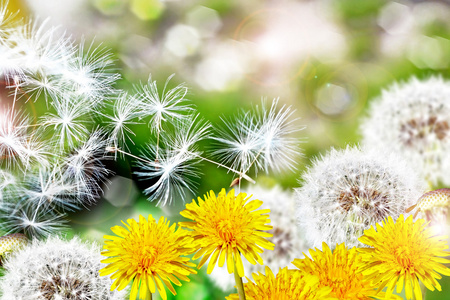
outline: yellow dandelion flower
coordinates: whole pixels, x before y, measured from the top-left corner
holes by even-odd
[[[396,285],[399,294],[405,285],[406,298],[411,299],[414,293],[416,299],[422,299],[422,295],[419,280],[430,290],[438,289],[440,291],[441,287],[436,279],[442,279],[438,273],[449,276],[450,269],[441,264],[450,262],[450,260],[441,257],[450,255],[447,250],[446,237],[442,236],[434,236],[432,227],[427,226],[426,220],[420,219],[414,222],[412,215],[406,219],[401,215],[395,224],[390,216],[381,223],[376,224],[376,231],[373,226],[369,229],[364,231],[364,235],[358,240],[372,248],[359,248],[363,261],[368,265],[364,273],[378,283],[380,291],[387,286],[386,299],[390,298]]]
[[[118,236],[105,235],[105,242],[103,255],[109,257],[101,262],[110,264],[100,271],[101,276],[113,274],[110,278],[116,281],[111,285],[111,290],[117,289],[122,290],[134,279],[129,299],[135,299],[139,291],[139,299],[151,299],[151,294],[156,291],[155,285],[163,299],[167,299],[164,284],[175,296],[176,294],[171,282],[180,287],[181,283],[179,279],[189,281],[188,275],[197,272],[190,267],[195,267],[194,263],[190,262],[188,257],[182,257],[193,252],[192,244],[193,240],[186,231],[173,225],[162,216],[157,223],[150,214],[147,221],[143,216],[139,216],[139,222],[133,219],[128,219],[127,224],[122,221],[126,228],[119,226],[115,226],[110,229]]]
[[[292,262],[303,273],[315,275],[319,278],[319,287],[330,287],[332,290],[330,295],[338,299],[342,300],[346,299],[350,300],[368,300],[377,295],[376,287],[369,278],[359,272],[362,266],[361,258],[358,254],[356,248],[348,249],[344,243],[337,245],[333,253],[325,242],[322,246],[323,251],[310,249],[309,252],[312,258],[305,256],[305,259],[296,259]]]
[[[253,273],[254,284],[249,278],[245,286],[246,300],[289,300],[293,299],[300,300],[332,300],[336,299],[330,295],[331,289],[330,287],[319,287],[319,279],[317,276],[304,273],[297,270],[289,270],[287,267],[279,270],[278,274],[275,276],[268,266],[265,269],[266,276],[260,273]],[[232,294],[225,298],[228,300],[239,300],[239,294]]]
[[[235,197],[234,189],[227,193],[224,188],[217,196],[212,191],[202,200],[199,196],[197,204],[195,201],[186,205],[186,209],[181,212],[181,215],[189,219],[193,220],[193,222],[180,222],[181,226],[193,230],[192,235],[195,241],[197,251],[193,258],[194,259],[204,256],[198,265],[200,269],[211,256],[207,271],[209,275],[217,262],[221,268],[226,260],[228,272],[232,274],[235,265],[240,278],[244,276],[244,270],[240,254],[242,254],[250,263],[254,264],[258,263],[263,264],[262,259],[259,254],[263,252],[263,248],[274,250],[274,244],[265,239],[273,235],[264,231],[272,229],[273,227],[265,224],[270,222],[268,214],[270,209],[256,210],[262,205],[262,201],[258,200],[252,200],[247,202],[251,197],[246,198],[246,193],[241,193]]]

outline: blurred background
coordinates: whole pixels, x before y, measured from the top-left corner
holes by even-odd
[[[319,0],[315,1],[261,0],[194,1],[186,0],[9,0],[11,11],[20,10],[20,15],[49,19],[50,24],[59,26],[76,40],[88,40],[111,49],[122,77],[118,85],[125,90],[132,90],[133,83],[145,82],[150,74],[162,85],[170,74],[176,74],[171,84],[186,82],[190,89],[189,98],[203,116],[213,124],[219,124],[221,116],[229,116],[258,104],[262,98],[280,98],[281,103],[293,106],[296,110],[295,115],[306,128],[296,134],[304,143],[299,151],[304,154],[299,160],[296,171],[280,174],[258,175],[258,182],[268,186],[281,185],[285,190],[300,186],[299,177],[315,155],[326,152],[331,146],[339,148],[359,141],[358,125],[369,102],[394,81],[402,81],[414,76],[424,78],[438,74],[447,79],[450,73],[450,1]],[[90,210],[71,215],[71,235],[79,235],[86,239],[102,242],[104,234],[121,220],[151,213],[156,217],[163,215],[174,221],[179,221],[178,213],[185,206],[181,200],[172,205],[160,208],[148,202],[141,191],[146,187],[132,176],[133,165],[124,159],[115,166],[116,176],[111,178],[102,201]],[[177,288],[178,295],[170,299],[224,299],[225,294],[202,271],[189,283]],[[216,191],[229,186],[233,176],[211,165],[203,164],[198,197],[210,190]],[[442,293],[427,293],[427,299],[450,299],[450,281],[444,279]],[[136,126],[136,148],[148,140],[148,128]]]

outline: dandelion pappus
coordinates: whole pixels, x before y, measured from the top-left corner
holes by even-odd
[[[432,209],[437,208],[442,208],[446,211],[450,205],[450,188],[444,188],[430,191],[421,196],[416,204],[406,209],[406,214],[417,208],[417,210],[414,215],[415,219],[419,212],[423,212],[428,220],[433,219],[432,213]]]

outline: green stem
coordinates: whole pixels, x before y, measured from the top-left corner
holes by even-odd
[[[156,156],[155,161],[158,161],[159,157],[158,158],[159,154],[159,146],[160,134],[160,130],[158,127],[157,132],[157,137],[156,152]]]
[[[242,178],[243,178],[252,183],[255,184],[255,181],[250,177],[244,173],[242,173],[239,171],[222,164],[206,158],[195,153],[191,152],[189,153],[191,154],[202,160],[209,162],[218,166],[229,170],[239,175],[241,179]]]
[[[244,287],[242,279],[238,274],[237,268],[236,265],[236,261],[234,264],[234,274],[236,285],[238,291],[239,297],[240,300],[246,300],[244,289]]]
[[[426,299],[426,297],[427,289],[423,283],[419,283],[421,288],[422,295],[422,299]]]
[[[152,293],[149,287],[147,285],[147,291],[146,300],[152,300]]]

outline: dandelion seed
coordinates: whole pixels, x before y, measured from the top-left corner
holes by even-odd
[[[67,144],[71,148],[73,148],[75,144],[85,140],[88,134],[88,130],[86,127],[84,118],[88,112],[86,109],[86,103],[74,101],[73,103],[66,100],[62,102],[54,102],[53,104],[56,110],[56,114],[48,113],[42,117],[42,125],[44,128],[53,127],[54,134],[53,137],[59,140],[59,148],[64,150]]]
[[[199,157],[202,153],[198,151],[197,144],[200,141],[209,138],[210,132],[210,124],[201,119],[198,114],[196,115],[188,115],[185,119],[176,121],[174,126],[176,129],[174,134],[168,134],[164,136],[163,143],[165,145],[169,145],[173,148],[175,153],[181,155],[191,155]]]
[[[9,0],[5,0],[3,4],[0,5],[0,35],[3,39],[4,38],[9,29],[13,27],[13,21],[15,14],[11,13],[7,8],[8,6]]]
[[[253,276],[254,282],[250,281],[245,284],[246,299],[251,300],[269,300],[288,299],[309,300],[330,299],[328,300],[337,299],[330,295],[330,288],[325,287],[321,287],[318,285],[319,281],[317,276],[302,273],[296,270],[290,270],[287,268],[280,269],[278,274],[274,275],[270,268],[266,267],[264,276],[262,273],[254,273]],[[232,294],[225,298],[228,300],[237,300],[241,299],[238,294]]]
[[[102,268],[100,250],[97,245],[82,243],[78,237],[68,241],[64,241],[57,237],[52,237],[45,241],[33,240],[31,244],[8,258],[5,264],[6,273],[0,280],[0,288],[2,292],[2,299],[55,299],[82,300],[86,299],[111,300],[125,299],[125,292],[110,291],[112,280],[100,276],[98,271]]]
[[[5,61],[2,69],[7,81],[18,76],[20,80],[14,80],[14,85],[20,87],[20,91],[29,98],[38,99],[43,93],[47,103],[57,101],[63,97],[86,98],[91,100],[91,106],[100,106],[107,95],[114,93],[113,84],[120,76],[112,72],[111,65],[112,61],[110,53],[104,49],[91,45],[86,48],[83,42],[75,47],[71,39],[63,34],[58,34],[57,28],[47,26],[47,20],[40,24],[33,22],[15,28],[9,32],[4,42],[5,50],[11,62]]]
[[[440,182],[450,186],[450,176],[445,172],[450,166],[450,158],[448,154],[450,150],[450,125],[448,121],[450,117],[450,88],[448,83],[441,78],[432,77],[426,80],[410,79],[407,83],[393,85],[383,92],[379,100],[374,102],[370,108],[369,117],[362,123],[361,128],[363,136],[363,144],[376,149],[389,149],[399,154],[409,161],[430,184],[436,185]]]
[[[77,52],[73,55],[72,59],[68,60],[61,72],[62,80],[71,86],[71,90],[73,91],[75,96],[94,100],[92,106],[102,105],[106,95],[114,93],[115,89],[113,87],[115,81],[119,79],[120,75],[112,72],[113,70],[111,66],[113,62],[112,55],[108,50],[99,46],[96,47],[92,44],[86,47],[83,40],[78,46]]]
[[[45,74],[44,71],[38,71],[32,74],[28,74],[21,79],[22,82],[18,86],[23,95],[27,100],[32,99],[36,102],[43,94],[47,104],[52,101],[56,101],[61,98],[65,96],[66,88],[62,86],[61,81],[59,77]]]
[[[13,55],[13,51],[8,47],[0,42],[0,76],[5,80],[4,84],[8,85],[11,77],[24,77],[23,72],[19,65],[19,63]],[[0,30],[0,36],[2,33],[0,28]]]
[[[23,156],[22,160],[24,165],[27,170],[31,168],[32,165],[37,165],[43,167],[47,167],[49,163],[49,158],[50,154],[47,143],[37,131],[33,131],[24,142],[23,149]]]
[[[65,158],[65,161],[62,167],[63,177],[67,181],[72,183],[76,194],[75,196],[82,201],[84,205],[93,203],[102,193],[101,183],[106,182],[106,176],[111,173],[102,162],[106,159],[106,142],[105,133],[99,129],[90,134],[90,138],[83,144],[73,151],[73,153]]]
[[[266,172],[272,169],[279,171],[283,169],[293,169],[295,164],[295,158],[299,153],[299,140],[290,135],[304,128],[295,126],[296,119],[291,120],[294,111],[289,107],[283,106],[277,111],[278,99],[274,99],[269,110],[265,107],[264,103],[253,112],[241,113],[234,121],[224,121],[227,129],[219,129],[220,137],[214,138],[222,145],[214,153],[226,164],[230,163],[233,168],[238,168],[242,174],[246,174],[253,166],[256,173],[260,168]]]
[[[400,215],[396,222],[389,216],[380,224],[364,231],[364,235],[358,240],[371,247],[359,249],[368,268],[363,272],[379,285],[378,292],[387,286],[385,299],[389,299],[395,288],[399,294],[405,285],[406,299],[417,299],[422,300],[422,293],[419,282],[420,280],[426,288],[432,291],[436,289],[440,291],[441,287],[436,279],[441,279],[439,273],[450,277],[450,269],[442,264],[450,264],[450,260],[442,258],[450,254],[445,236],[434,236],[432,228],[428,227],[424,219],[420,219],[414,222],[411,215],[405,220],[404,216]]]
[[[268,111],[263,105],[259,115],[261,127],[259,133],[262,140],[262,147],[265,171],[268,172],[269,167],[277,170],[286,169],[293,169],[295,162],[294,158],[299,154],[299,142],[297,139],[290,137],[291,134],[305,128],[293,126],[296,119],[291,120],[293,112],[290,107],[283,106],[277,111],[278,99],[274,99],[270,108]]]
[[[257,210],[263,203],[259,200],[250,200],[244,192],[236,196],[233,189],[227,195],[224,188],[217,196],[211,191],[204,199],[198,198],[198,202],[186,203],[186,209],[179,214],[193,221],[180,223],[180,226],[191,229],[195,247],[197,251],[193,259],[202,258],[197,268],[201,268],[211,256],[206,273],[210,274],[217,262],[220,268],[227,262],[227,269],[229,273],[237,273],[240,277],[244,277],[244,269],[241,254],[252,264],[264,264],[259,253],[263,253],[263,247],[272,251],[275,245],[267,240],[272,234],[265,232],[273,227],[265,224],[270,222],[267,214],[270,210]]]
[[[29,22],[23,26],[18,26],[11,31],[5,42],[13,49],[16,59],[21,62],[21,68],[28,74],[33,74],[37,72],[44,72],[44,74],[54,74],[57,69],[67,60],[71,53],[71,49],[69,40],[63,36],[57,38],[57,27],[47,27],[48,19],[40,24],[36,22]]]
[[[196,185],[195,178],[199,178],[199,171],[196,165],[202,160],[206,160],[200,155],[202,154],[197,147],[197,142],[208,137],[210,125],[202,121],[198,115],[191,115],[185,119],[176,121],[174,127],[176,130],[174,133],[165,135],[161,140],[165,148],[159,150],[159,146],[152,143],[148,144],[142,158],[138,160],[137,165],[141,170],[134,173],[143,179],[156,181],[144,191],[149,197],[149,201],[159,200],[158,203],[164,205],[172,203],[174,199],[179,198],[184,199],[187,192],[194,193],[194,189]]]
[[[0,4],[0,40],[2,41],[0,44],[0,76],[4,76],[7,74],[20,74],[20,69],[18,68],[17,61],[13,57],[13,53],[10,48],[5,42],[10,32],[15,26],[14,21],[16,13],[12,13],[7,9],[9,1],[5,1]]]
[[[137,165],[141,170],[134,173],[144,180],[152,180],[157,181],[143,191],[148,197],[149,201],[159,200],[157,205],[164,205],[172,203],[176,199],[184,199],[187,191],[193,193],[196,183],[193,179],[199,177],[199,171],[196,165],[199,161],[196,157],[188,153],[179,154],[178,150],[170,147],[159,153],[158,159],[156,159],[157,155],[157,149],[155,144],[148,144],[140,159],[137,160]]]
[[[27,178],[25,187],[22,191],[26,200],[39,206],[58,208],[71,211],[78,210],[83,203],[83,199],[75,197],[75,186],[71,183],[61,174],[61,170],[57,167],[51,169],[43,168],[38,171],[38,173],[30,173]]]
[[[257,133],[257,125],[252,114],[247,113],[243,113],[239,116],[235,118],[237,119],[228,121],[225,119],[222,120],[226,128],[222,129],[218,128],[218,137],[213,137],[219,144],[217,148],[212,154],[217,156],[224,164],[228,164],[235,169],[244,171],[249,169],[252,163],[256,163],[256,169],[261,168],[260,161],[257,160],[257,156],[261,149],[261,144],[259,135]]]
[[[13,196],[17,184],[15,176],[9,172],[0,169],[0,205],[5,200],[9,199],[12,194]]]
[[[16,61],[22,75],[13,83],[23,92],[27,99],[33,98],[36,100],[43,94],[48,105],[49,98],[54,99],[66,94],[71,91],[61,81],[61,68],[73,55],[74,51],[72,43],[70,39],[63,35],[58,36],[57,28],[53,27],[47,28],[47,20],[40,24],[32,22],[14,29],[5,41],[12,51],[12,59]],[[17,72],[14,72],[7,77],[16,76]]]
[[[167,79],[163,90],[161,96],[159,94],[156,81],[153,81],[150,75],[146,86],[142,84],[135,87],[138,97],[142,102],[143,110],[147,115],[151,116],[150,127],[153,131],[159,133],[161,130],[162,123],[171,120],[183,119],[187,113],[191,112],[192,108],[188,105],[185,104],[186,100],[185,97],[188,91],[187,87],[183,83],[173,88],[168,90],[167,86],[174,74]]]
[[[337,150],[333,149],[325,155],[315,160],[312,167],[303,175],[304,185],[297,190],[298,219],[301,227],[305,228],[307,240],[315,246],[319,246],[323,242],[333,245],[345,242],[348,247],[359,246],[358,237],[362,235],[363,231],[388,216],[398,216],[413,204],[414,199],[418,199],[424,189],[424,183],[410,166],[396,155],[377,151],[361,150],[356,147],[348,147],[344,150]]]
[[[19,165],[26,160],[25,151],[26,153],[25,142],[28,136],[26,130],[28,123],[28,119],[23,114],[9,110],[0,110],[0,155],[1,161],[5,163],[7,168],[13,165]]]
[[[66,215],[44,206],[22,200],[17,203],[4,203],[0,208],[1,213],[2,211],[0,229],[8,234],[13,233],[23,233],[32,238],[37,238],[39,239],[61,234],[67,230],[67,224]]]
[[[115,148],[122,148],[127,149],[126,141],[134,143],[130,136],[135,136],[135,134],[128,125],[139,124],[139,122],[133,121],[142,115],[140,103],[136,98],[128,96],[128,93],[123,93],[114,100],[112,107],[113,111],[113,115],[101,114],[108,119],[106,127],[110,132],[108,144]]]
[[[176,296],[176,292],[171,283],[181,286],[180,280],[189,281],[188,275],[197,273],[194,269],[195,265],[185,256],[193,252],[192,245],[193,240],[186,231],[172,224],[162,216],[157,223],[150,214],[148,220],[140,215],[138,223],[133,219],[128,219],[127,224],[123,222],[126,228],[115,226],[110,229],[118,236],[105,236],[106,240],[103,255],[109,257],[101,262],[110,264],[100,271],[101,276],[113,274],[111,278],[115,280],[110,289],[122,290],[133,280],[131,290],[130,299],[136,299],[139,293],[139,299],[148,299],[157,289],[163,299],[167,299],[165,286]]]

